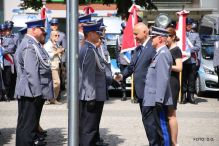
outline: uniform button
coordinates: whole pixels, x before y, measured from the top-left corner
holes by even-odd
[[[161,101],[163,100],[161,99],[160,99]]]

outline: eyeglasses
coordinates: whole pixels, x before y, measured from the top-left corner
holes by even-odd
[[[55,24],[51,24],[51,26],[58,26],[58,24],[54,23]]]

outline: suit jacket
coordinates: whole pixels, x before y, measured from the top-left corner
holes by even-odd
[[[107,84],[108,86],[112,80],[104,74],[106,73],[104,72],[102,72],[97,65],[95,58],[95,53],[94,55],[93,49],[98,53],[95,47],[89,42],[85,41],[85,42],[81,49],[80,48],[79,57],[79,69],[81,72],[80,89],[79,96],[79,100],[83,100],[88,101],[96,99],[94,100],[98,101],[104,101],[109,99],[107,88]],[[100,55],[98,55],[100,62],[103,66],[104,62]]]
[[[57,42],[58,45],[61,46],[66,50],[67,48],[67,42],[65,34],[63,32],[59,32],[59,36],[60,34],[59,39]],[[62,62],[66,62],[67,58],[67,54],[63,54],[62,57]]]
[[[144,98],[142,104],[144,106],[155,106],[155,103],[158,102],[163,104],[164,105],[172,105],[172,97],[170,85],[170,78],[173,60],[172,62],[172,56],[165,44],[159,51],[158,51],[152,60],[150,67],[148,68],[148,72],[146,76],[145,83],[144,94]]]
[[[122,65],[128,65],[127,61],[125,59],[121,53],[120,54],[121,50],[121,47],[122,43],[123,35],[120,35],[116,42],[116,58],[117,62],[118,62]],[[119,42],[118,40],[119,38]]]
[[[27,35],[26,36],[22,41],[15,54],[16,65],[17,71],[17,75],[18,79],[17,80],[15,94],[15,98],[19,98],[22,96],[33,98],[40,96],[44,99],[50,99],[54,98],[53,78],[52,77],[51,64],[49,67],[45,68],[45,66],[41,63],[37,57],[36,52],[33,45],[35,45],[37,48],[42,58],[45,62],[50,63],[50,59],[48,54],[47,53],[44,48],[40,47],[42,46],[40,45],[31,36]]]
[[[121,73],[123,77],[123,79],[125,79],[133,74],[134,78],[134,87],[138,98],[143,99],[144,97],[144,92],[145,80],[149,65],[150,65],[151,61],[153,58],[156,52],[154,47],[152,46],[151,45],[151,40],[148,40],[148,41],[144,47],[144,48],[140,55],[141,48],[139,45],[134,51],[133,58],[132,58],[130,63]]]
[[[13,38],[5,36],[4,38],[3,36],[2,43],[2,48],[3,46],[2,50],[2,54],[3,56],[9,54],[11,54],[13,56],[12,54],[14,54],[16,50],[17,47]],[[4,56],[3,59],[4,57],[3,63],[4,61],[4,66],[11,66],[10,60],[9,62]]]
[[[195,57],[193,53],[197,53],[195,54],[197,55],[201,49],[201,41],[199,37],[199,34],[195,32],[190,32],[188,36],[187,36],[189,40],[190,40],[193,45],[194,46],[190,49],[191,53],[191,57],[187,60],[184,62],[183,63],[187,64],[191,64],[196,63],[196,61]]]

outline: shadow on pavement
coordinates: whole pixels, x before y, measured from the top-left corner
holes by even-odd
[[[65,143],[65,146],[68,142],[68,138],[65,137],[67,137],[66,135],[68,134],[64,133],[63,132],[65,128],[49,128],[51,129],[46,129],[47,131],[47,137],[45,138],[45,142],[47,142],[47,145],[45,146],[63,146]]]
[[[208,102],[206,99],[197,97],[196,96],[195,100],[197,103],[206,102]]]
[[[4,129],[0,129],[0,146],[7,144],[11,144],[8,142],[12,141],[13,138],[12,137],[13,133],[14,135],[16,130],[15,128],[2,128]]]
[[[123,142],[124,144],[125,139],[123,138],[119,138],[120,135],[108,134],[109,132],[108,128],[100,128],[100,138],[101,136],[104,140],[104,142],[109,143],[109,146],[115,146],[122,145]]]

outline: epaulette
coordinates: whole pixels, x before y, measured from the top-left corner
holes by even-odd
[[[164,53],[165,51],[166,50],[162,50],[161,53]]]

